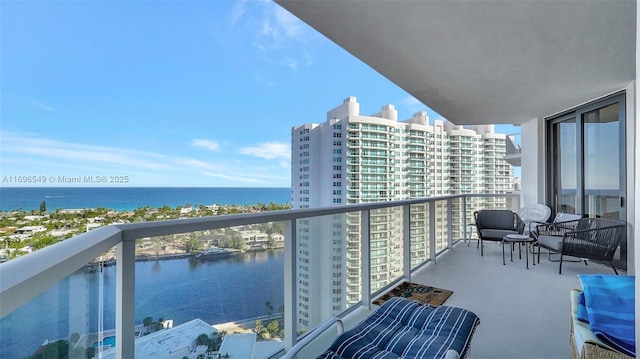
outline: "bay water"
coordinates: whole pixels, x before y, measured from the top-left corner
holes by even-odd
[[[172,319],[175,326],[196,318],[212,324],[249,319],[277,311],[284,302],[284,256],[283,250],[243,253],[230,258],[211,261],[200,261],[193,258],[136,262],[136,323],[141,323],[145,317]],[[102,292],[104,329],[113,329],[115,325],[115,265],[99,271],[88,271],[83,268],[0,320],[0,358],[25,358],[36,350],[45,340],[66,339],[73,331],[81,334],[97,332],[98,327],[99,298]],[[46,200],[48,209],[56,202],[61,208],[89,208],[102,207],[118,210],[129,210],[146,206],[159,207],[166,205],[173,207],[187,204],[225,204],[288,203],[289,188],[247,189],[205,189],[115,188],[111,189],[83,188],[38,189],[33,193],[22,188],[0,188],[1,211],[38,209],[39,201]]]
[[[284,303],[284,258],[282,250],[244,253],[231,258],[202,262],[193,258],[140,262],[136,262],[136,323],[141,323],[145,317],[172,319],[175,326],[193,319],[199,318],[210,324],[216,324],[248,319],[276,312]],[[0,358],[25,358],[36,350],[45,340],[66,339],[73,331],[82,334],[97,332],[98,326],[98,312],[100,294],[99,285],[103,282],[104,330],[115,328],[115,296],[116,266],[109,266],[100,271],[88,272],[83,269],[78,271],[4,318],[0,322]],[[270,302],[273,309],[266,307],[265,302]]]

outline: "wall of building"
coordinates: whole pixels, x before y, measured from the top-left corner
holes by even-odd
[[[360,106],[355,97],[348,97],[343,103],[328,112],[325,122],[294,127],[292,131],[292,195],[294,208],[319,207],[467,193],[505,193],[509,191],[513,173],[510,166],[502,159],[506,151],[505,135],[493,133],[493,125],[468,128],[437,120],[431,126],[427,114],[419,111],[407,120],[399,121],[397,111],[393,105],[386,105],[376,114],[369,116],[358,114]],[[316,223],[297,223],[298,301],[303,306],[298,309],[299,329],[308,328],[319,324],[320,319],[343,311],[360,300],[361,285],[359,281],[361,256],[359,214],[342,218],[329,218],[320,225]],[[370,238],[371,290],[375,292],[403,275],[402,209],[395,208],[387,211],[371,213]],[[420,262],[430,255],[426,242],[421,242],[416,238],[409,251],[420,256],[414,262]],[[478,206],[502,206],[496,200],[486,199],[486,203],[478,201],[466,204],[474,210]],[[446,222],[436,224],[436,238],[447,238],[448,230]],[[435,209],[437,218],[446,217],[447,207],[439,203]],[[429,217],[426,208],[424,212],[411,212],[415,216],[423,216],[425,226]],[[412,227],[412,233],[422,233],[422,239],[426,234]],[[454,223],[455,231],[462,227],[461,223]],[[453,233],[458,238],[462,238],[462,233]]]
[[[626,204],[627,216],[627,223],[631,224],[627,227],[628,243],[628,273],[635,273],[636,269],[636,258],[639,258],[636,247],[640,247],[635,244],[634,238],[640,238],[640,229],[637,222],[638,204],[640,203],[636,198],[636,194],[640,192],[640,183],[637,182],[640,177],[640,156],[637,155],[638,145],[638,139],[640,139],[640,126],[637,125],[638,113],[637,105],[636,82],[632,81],[625,89],[626,93],[626,112],[627,116],[626,123],[626,138],[627,156],[626,160],[627,172],[626,180],[627,186]]]
[[[546,202],[545,196],[546,166],[545,167],[546,142],[544,130],[544,118],[535,118],[526,122],[521,125],[521,146],[522,150],[521,155],[521,168],[522,206]]]

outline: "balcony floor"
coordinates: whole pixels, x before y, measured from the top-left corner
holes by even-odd
[[[558,275],[558,262],[549,262],[547,252],[542,252],[539,265],[533,266],[530,258],[529,269],[525,269],[525,259],[519,260],[514,251],[514,261],[510,263],[508,248],[506,254],[506,265],[502,264],[502,246],[496,242],[485,242],[483,258],[474,240],[468,246],[460,241],[454,248],[438,257],[436,264],[430,263],[412,275],[412,282],[453,290],[452,296],[444,304],[463,307],[475,312],[480,318],[481,322],[475,333],[469,358],[517,358],[569,358],[569,321],[570,289],[581,287],[577,274],[615,274],[611,268],[591,262],[586,267],[584,263],[563,263],[563,274]]]

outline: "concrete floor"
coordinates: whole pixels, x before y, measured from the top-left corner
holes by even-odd
[[[506,248],[506,265],[502,265],[502,248],[499,242],[485,242],[484,255],[482,257],[474,239],[468,246],[460,241],[452,251],[447,251],[437,258],[437,263],[429,263],[412,275],[412,282],[448,289],[454,292],[443,305],[463,307],[476,313],[482,320],[474,335],[468,359],[569,359],[569,326],[570,289],[581,287],[577,274],[614,274],[612,268],[590,262],[588,266],[583,263],[564,263],[562,275],[558,274],[558,262],[549,262],[547,253],[543,251],[539,264],[533,265],[533,259],[529,256],[529,269],[526,269],[524,256],[520,261],[515,251],[513,263],[509,259],[509,252]],[[335,330],[330,330],[326,335],[322,335],[300,353],[297,358],[313,358],[323,352],[331,343],[336,335]],[[371,312],[361,307],[346,317],[345,330],[351,328]]]
[[[506,266],[502,264],[502,246],[495,242],[485,242],[483,258],[474,240],[470,246],[460,243],[451,251],[441,254],[435,264],[430,263],[411,277],[414,282],[452,290],[452,295],[444,305],[464,307],[474,312],[480,317],[481,323],[477,329],[471,346],[470,359],[506,358],[549,359],[569,358],[569,321],[570,289],[581,287],[577,274],[614,274],[612,268],[590,262],[588,266],[583,263],[563,263],[563,273],[558,275],[558,262],[549,262],[547,254],[543,251],[539,264],[533,265],[530,256],[529,269],[525,269],[525,259],[519,260],[515,252],[513,262],[509,262],[509,253],[507,248]]]

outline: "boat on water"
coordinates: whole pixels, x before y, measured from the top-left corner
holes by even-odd
[[[215,247],[211,247],[206,250],[200,253],[196,254],[195,258],[202,260],[210,260],[226,258],[230,257],[240,252],[239,250],[235,249]]]

